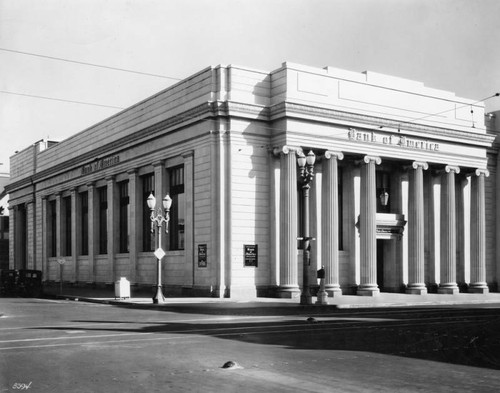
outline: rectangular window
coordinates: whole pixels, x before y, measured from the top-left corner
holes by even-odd
[[[71,197],[66,197],[62,199],[63,209],[62,207],[63,215],[63,230],[62,234],[63,238],[63,249],[61,255],[66,256],[72,256],[72,208]]]
[[[170,243],[169,250],[184,250],[184,235],[186,210],[185,205],[184,182],[184,166],[182,165],[171,169],[170,168],[169,175],[170,195],[172,199],[172,205],[170,213],[169,234],[170,232]]]
[[[81,215],[80,230],[81,235],[80,238],[80,255],[88,255],[88,223],[89,216],[88,215],[88,192],[84,192],[80,194],[80,217]]]
[[[99,217],[98,221],[99,225],[99,232],[98,236],[99,240],[99,254],[107,254],[107,211],[108,207],[107,196],[107,187],[103,187],[98,189],[99,204]]]
[[[143,238],[143,251],[146,252],[153,251],[155,247],[155,240],[154,233],[151,232],[151,224],[150,215],[151,213],[147,205],[147,199],[150,194],[154,194],[154,174],[149,174],[142,177],[142,197],[141,204],[143,211],[143,226],[142,230]],[[156,202],[161,204],[161,200]]]
[[[48,202],[48,227],[49,225],[48,232],[48,257],[57,257],[57,220],[56,203],[55,199]]]
[[[129,196],[128,192],[129,184],[127,180],[118,184],[119,190],[119,253],[129,253],[129,230],[128,219],[130,214],[129,209]]]

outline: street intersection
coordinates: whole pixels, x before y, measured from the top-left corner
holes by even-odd
[[[421,391],[488,392],[497,390],[500,384],[500,309],[493,305],[469,307],[444,307],[350,310],[309,307],[260,309],[219,305],[208,307],[187,304],[160,308],[146,308],[57,299],[0,298],[0,392],[27,390],[35,392],[138,392],[142,391],[203,392],[292,392],[296,391],[327,392]]]

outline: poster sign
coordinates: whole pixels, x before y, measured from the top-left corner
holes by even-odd
[[[258,265],[258,245],[244,245],[244,266],[247,267],[257,267]]]
[[[199,244],[198,247],[198,267],[207,267],[207,245],[205,244]]]

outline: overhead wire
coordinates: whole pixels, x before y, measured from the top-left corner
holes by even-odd
[[[398,123],[398,128],[403,124],[415,124],[415,122],[426,119],[426,118],[438,116],[445,113],[450,112],[454,110],[461,109],[466,107],[475,105],[481,102],[483,102],[491,98],[497,97],[500,96],[500,93],[496,93],[492,95],[476,101],[471,103],[465,104],[461,106],[452,108],[447,110],[436,113],[428,114],[425,116],[405,121],[399,122]],[[381,126],[378,128],[382,129],[386,126]],[[471,112],[473,112],[472,110],[471,108]]]
[[[1,51],[3,51],[25,55],[37,57],[66,62],[83,65],[118,71],[130,73],[161,78],[179,81],[182,79],[163,75],[144,72],[121,68],[80,61],[67,59],[58,57],[38,54],[27,52],[15,50],[4,48],[0,48]]]
[[[59,57],[37,54],[29,52],[15,50],[4,48],[0,48],[0,51],[10,52],[25,55],[72,63],[89,66],[118,71],[132,73],[136,74],[180,81],[182,79],[162,75],[126,69],[91,63],[67,59]],[[69,100],[43,96],[0,90],[1,93],[16,95],[49,100],[95,106],[104,107],[122,110],[126,108],[116,106],[101,104],[79,101]],[[438,116],[444,113],[463,108],[463,107],[472,106],[478,103],[494,97],[498,97],[500,93],[496,93],[492,95],[480,100],[458,107],[454,107],[448,110],[430,114],[417,118],[394,123],[398,123],[398,132],[401,125],[406,124],[412,124],[430,117]],[[277,129],[270,127],[263,127],[266,129],[271,129],[275,131]],[[190,118],[186,116],[182,116],[184,120],[189,120]],[[379,126],[378,129],[382,129],[388,126]]]
[[[0,93],[8,94],[12,95],[23,96],[33,98],[49,100],[56,101],[79,104],[95,106],[111,108],[118,109],[125,109],[124,107],[120,107],[102,104],[92,103],[88,102],[78,101],[63,99],[56,98],[44,96],[35,95],[22,93],[10,92],[11,91],[0,90]]]

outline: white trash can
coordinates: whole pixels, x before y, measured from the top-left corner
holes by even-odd
[[[115,298],[130,298],[130,283],[125,277],[121,277],[120,280],[116,281],[115,284]]]

